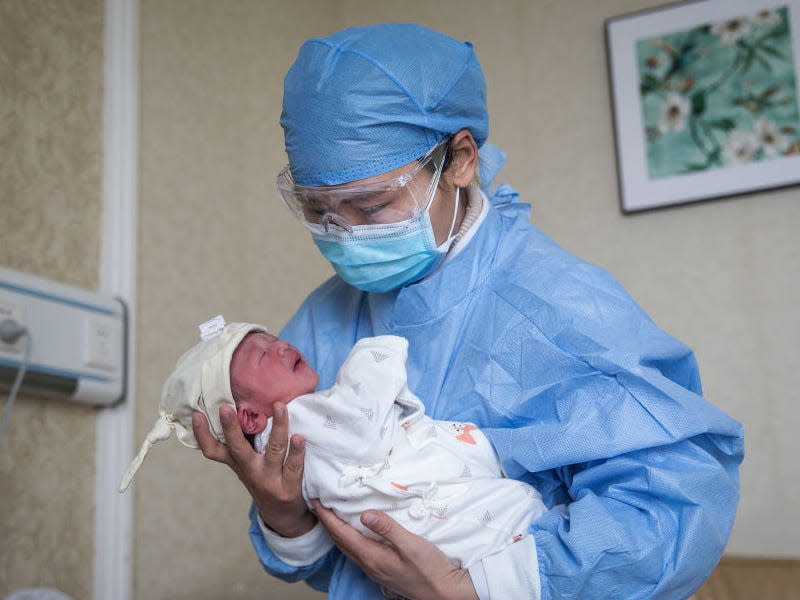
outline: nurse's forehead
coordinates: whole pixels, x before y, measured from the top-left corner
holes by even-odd
[[[357,188],[361,186],[379,184],[384,182],[388,183],[393,181],[402,175],[415,168],[419,164],[417,160],[414,160],[393,170],[373,176],[344,183],[330,187],[339,190],[346,191],[352,187]]]

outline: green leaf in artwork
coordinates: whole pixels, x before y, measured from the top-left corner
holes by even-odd
[[[787,20],[784,17],[781,22],[766,35],[761,40],[774,39],[789,36],[789,28]]]
[[[685,168],[686,172],[694,172],[706,170],[714,164],[720,164],[721,148],[718,146],[706,155],[706,160],[704,163],[694,162],[686,163]]]
[[[714,128],[719,129],[726,131],[730,131],[736,127],[735,121],[731,118],[722,118],[720,119],[716,119],[708,122],[708,126],[709,125]]]
[[[644,96],[653,91],[657,90],[660,83],[659,79],[652,75],[653,74],[645,73],[641,77],[641,83],[640,87],[641,95]]]
[[[749,71],[756,56],[756,52],[754,47],[749,45],[745,45],[743,50],[744,58],[743,62],[742,71],[745,73]]]
[[[756,58],[758,61],[767,72],[772,73],[772,68],[768,61],[761,56],[756,54]]]
[[[769,87],[762,92],[758,96],[759,101],[765,101],[774,95],[781,90],[781,85],[774,85]]]
[[[759,44],[759,49],[773,57],[781,59],[785,61],[789,59],[782,53],[776,48],[765,43]]]
[[[692,56],[696,46],[694,42],[689,40],[682,44],[679,51],[675,57],[674,71],[679,71],[692,63]]]
[[[703,114],[705,110],[706,106],[706,97],[705,92],[699,91],[691,96],[692,110],[693,114],[698,115]]]

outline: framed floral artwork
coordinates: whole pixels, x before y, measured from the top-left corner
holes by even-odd
[[[696,0],[609,19],[605,25],[614,115],[621,208],[626,213],[800,183],[800,115],[798,93],[800,78],[800,0]]]

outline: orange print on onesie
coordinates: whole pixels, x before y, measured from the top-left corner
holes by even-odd
[[[474,425],[469,423],[465,424],[453,423],[452,425],[455,431],[459,435],[456,435],[456,439],[462,442],[467,443],[476,446],[477,442],[470,432],[479,429]]]

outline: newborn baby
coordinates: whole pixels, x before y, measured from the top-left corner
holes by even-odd
[[[357,342],[339,371],[333,387],[314,393],[319,376],[295,348],[258,325],[235,323],[226,326],[219,336],[204,341],[184,355],[165,385],[160,417],[120,487],[125,489],[150,446],[157,439],[166,439],[173,427],[184,444],[197,448],[191,429],[192,409],[206,413],[212,433],[222,441],[218,412],[220,404],[234,405],[244,434],[253,435],[256,449],[263,453],[269,433],[274,402],[287,403],[290,432],[302,435],[306,441],[303,494],[308,503],[314,497],[368,537],[376,536],[360,523],[360,513],[370,508],[384,511],[404,527],[436,544],[457,566],[465,568],[526,536],[531,521],[546,511],[535,488],[504,477],[491,444],[474,424],[434,421],[424,414],[424,405],[406,386],[407,340],[394,336],[367,337]]]

